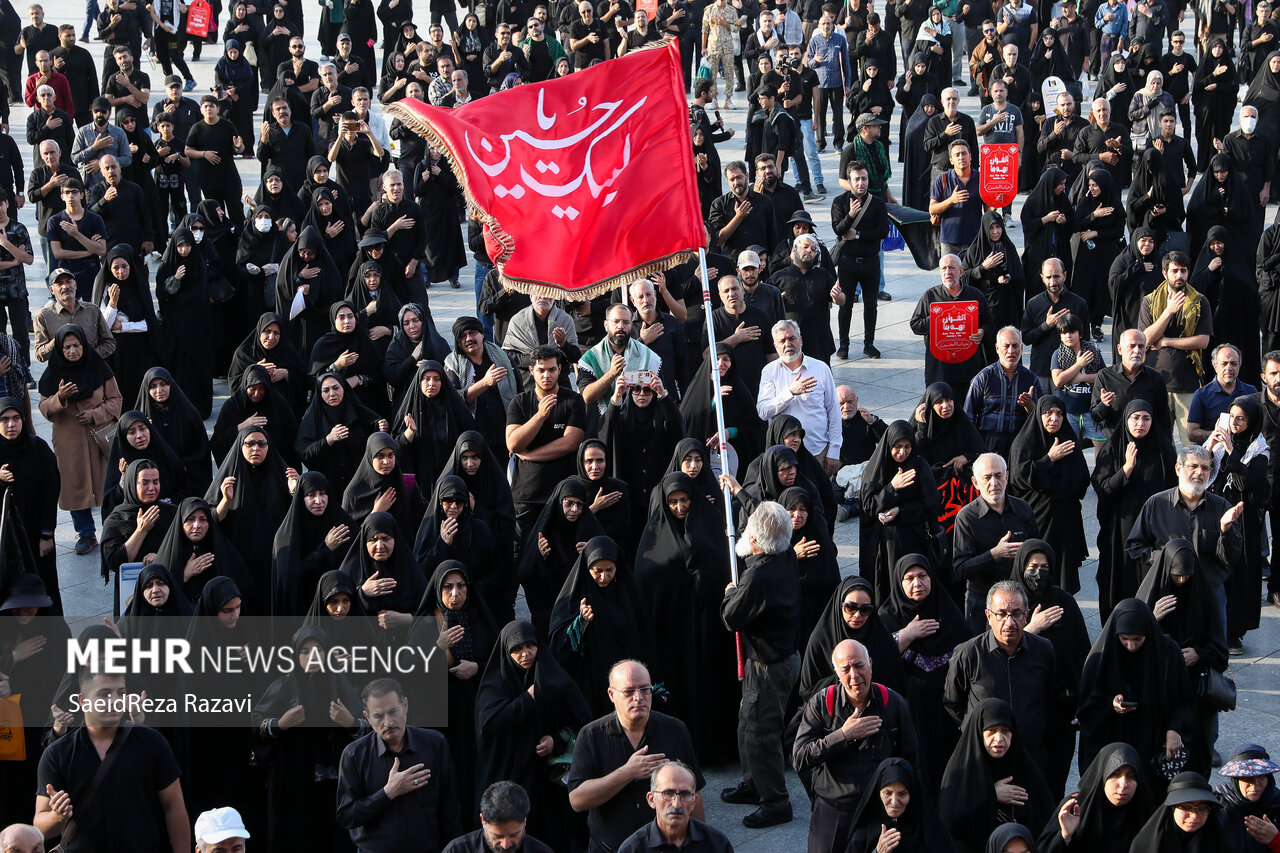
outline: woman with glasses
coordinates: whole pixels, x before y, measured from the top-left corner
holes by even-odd
[[[272,541],[290,507],[292,482],[299,479],[298,472],[287,465],[278,451],[272,447],[269,435],[262,427],[252,425],[243,428],[215,474],[205,499],[214,509],[217,520],[249,569],[252,578],[270,578],[272,555],[266,544]],[[262,613],[269,605],[269,593],[264,589],[250,602]]]
[[[804,648],[800,677],[798,683],[800,697],[808,697],[836,681],[831,664],[831,656],[837,644],[847,639],[856,640],[866,647],[872,662],[872,680],[903,694],[906,688],[906,678],[901,655],[894,639],[882,623],[877,611],[870,582],[864,578],[856,576],[843,579],[828,600],[811,632],[800,637]]]
[[[1188,771],[1177,774],[1169,785],[1164,801],[1139,832],[1130,848],[1131,853],[1192,853],[1196,851],[1229,851],[1235,849],[1222,820],[1222,809],[1204,776],[1195,772]]]

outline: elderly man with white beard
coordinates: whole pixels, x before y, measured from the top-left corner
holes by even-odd
[[[846,298],[832,271],[820,265],[820,250],[817,238],[812,234],[802,234],[796,237],[790,253],[790,264],[772,275],[769,282],[781,291],[787,319],[795,321],[799,324],[801,334],[808,344],[805,348],[806,354],[827,364],[837,349],[831,332],[830,305],[844,305]]]

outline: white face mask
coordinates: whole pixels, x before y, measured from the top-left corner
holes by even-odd
[[[206,233],[202,230],[198,231],[193,231],[193,238],[195,243],[200,244],[203,240]]]
[[[1242,131],[1246,134],[1252,134],[1255,130],[1258,123],[1258,118],[1251,116],[1242,116],[1240,122]]]
[[[258,231],[264,233],[269,231],[273,221],[269,218],[262,218],[255,220],[255,226]]]

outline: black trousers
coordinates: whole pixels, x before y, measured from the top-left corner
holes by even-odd
[[[848,347],[852,313],[855,295],[861,290],[863,311],[864,343],[870,345],[874,343],[878,312],[878,295],[880,275],[880,260],[878,254],[867,257],[841,258],[838,268],[838,279],[847,301],[839,307],[838,317],[839,346]]]
[[[9,334],[15,342],[19,350],[30,365],[31,357],[29,341],[29,301],[26,297],[19,300],[4,302],[0,302],[0,331],[4,330],[7,324]]]
[[[819,88],[818,106],[814,130],[817,142],[820,146],[826,143],[826,118],[828,104],[832,109],[833,137],[834,146],[838,149],[843,148],[845,139],[845,129],[843,117],[844,102],[843,97],[843,89],[839,87]]]

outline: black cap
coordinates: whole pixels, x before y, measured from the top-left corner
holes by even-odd
[[[91,111],[103,111],[110,112],[111,108],[110,102],[106,97],[99,96],[92,101],[91,106]]]

